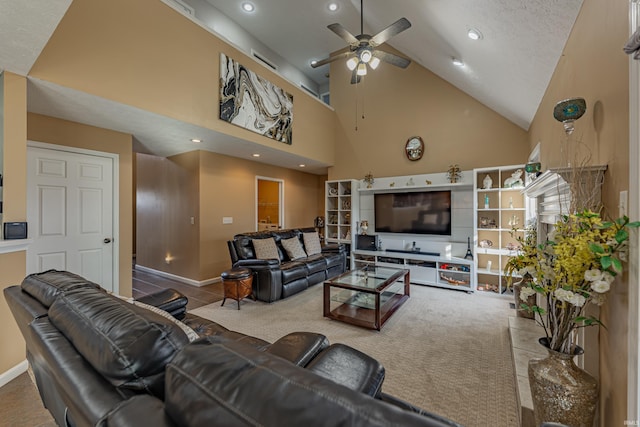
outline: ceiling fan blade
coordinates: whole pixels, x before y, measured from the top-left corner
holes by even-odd
[[[337,60],[341,59],[345,59],[354,54],[353,52],[343,52],[343,53],[332,56],[316,62],[311,65],[312,68],[316,68]]]
[[[384,43],[392,37],[411,27],[411,23],[407,19],[403,17],[397,21],[387,27],[375,35],[370,39],[370,45],[374,47],[378,46]]]
[[[360,82],[361,80],[361,76],[357,74],[357,68],[352,71],[351,84],[361,83]]]
[[[339,23],[330,24],[327,28],[332,31],[344,40],[351,45],[355,46],[359,45],[359,40]]]
[[[373,56],[378,58],[383,61],[398,67],[403,68],[407,68],[411,61],[412,60],[378,49],[373,52]]]

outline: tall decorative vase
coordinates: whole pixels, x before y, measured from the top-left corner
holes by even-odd
[[[530,359],[528,369],[529,380],[533,401],[535,422],[537,426],[544,422],[557,422],[573,427],[592,427],[594,419],[598,396],[598,388],[597,381],[589,374],[574,364],[574,357],[583,353],[583,349],[576,345],[572,354],[562,353],[550,350],[547,337],[539,339],[540,344],[546,348],[549,354],[545,359]]]

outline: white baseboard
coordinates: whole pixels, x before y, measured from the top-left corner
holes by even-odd
[[[29,365],[27,360],[24,360],[17,365],[5,372],[0,374],[0,387],[5,385],[23,373],[27,371]]]
[[[143,266],[136,264],[134,268],[138,270],[151,273],[187,284],[194,286],[199,287],[222,281],[221,280],[221,277],[216,277],[202,281],[198,281],[191,279],[179,276],[169,273],[153,269]]]

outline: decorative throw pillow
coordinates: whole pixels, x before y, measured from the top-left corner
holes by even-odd
[[[282,239],[281,242],[290,259],[294,260],[307,257],[307,255],[302,246],[300,241],[298,237],[295,237],[287,239]]]
[[[275,242],[273,238],[268,238],[266,239],[253,239],[252,242],[255,252],[257,259],[267,260],[268,259],[274,259],[279,260],[278,250],[276,246]]]
[[[190,342],[193,342],[201,337],[190,327],[174,317],[169,313],[157,307],[134,300],[128,302],[136,306],[146,309],[155,313],[169,320],[177,325],[187,336]]]
[[[312,255],[321,253],[321,247],[319,237],[317,232],[310,232],[306,233],[303,233],[303,239],[306,252],[309,256]]]

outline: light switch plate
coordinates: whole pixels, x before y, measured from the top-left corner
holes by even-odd
[[[222,223],[225,224],[232,224],[233,222],[233,217],[223,217],[222,219]]]

